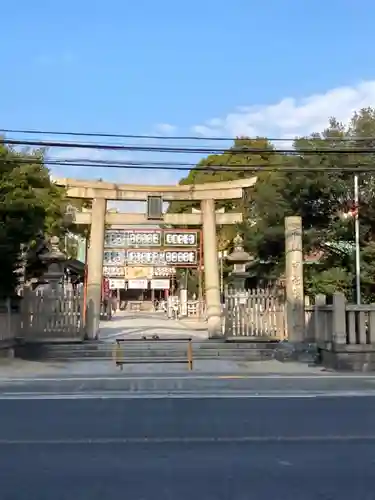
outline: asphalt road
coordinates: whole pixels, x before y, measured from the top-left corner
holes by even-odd
[[[0,400],[0,474],[1,498],[20,500],[101,499],[161,500],[210,499],[236,500],[253,498],[258,500],[372,499],[374,490],[375,446],[375,397],[326,397],[300,398],[123,399],[70,399]]]

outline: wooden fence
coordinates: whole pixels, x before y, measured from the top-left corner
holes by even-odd
[[[347,303],[344,295],[336,292],[333,296],[332,304],[328,304],[325,295],[320,295],[316,296],[313,305],[306,304],[305,308],[306,314],[306,321],[305,330],[306,340],[315,342],[320,346],[329,348],[331,344],[346,346],[358,346],[375,345],[375,304],[369,304],[357,305]]]
[[[330,304],[324,295],[318,295],[313,299],[306,298],[305,305],[305,341],[327,347],[331,344],[346,346],[375,346],[375,304],[357,305],[347,303],[344,295],[340,293],[335,293]],[[252,290],[226,290],[223,320],[223,333],[226,338],[238,338],[274,340],[283,340],[288,338],[286,319],[286,312],[285,297],[282,289],[256,289]]]
[[[196,318],[205,319],[206,311],[205,301],[193,300],[188,300],[186,304],[186,314],[188,318]]]
[[[0,344],[18,337],[28,340],[79,340],[84,338],[84,326],[81,314],[83,307],[82,296],[67,291],[63,294],[57,294],[50,291],[38,292],[26,291],[21,303],[20,313],[11,311],[9,303],[0,304]],[[318,295],[312,300],[307,300],[305,307],[305,341],[312,342],[329,349],[331,345],[350,347],[366,346],[375,348],[375,304],[357,305],[347,303],[343,294],[335,293],[330,304],[324,295]],[[285,297],[282,289],[229,290],[226,291],[223,315],[223,329],[225,338],[257,340],[283,340],[287,338],[285,311]]]
[[[84,327],[82,315],[83,307],[83,300],[81,295],[77,295],[72,291],[66,291],[62,293],[49,290],[39,292],[27,290],[24,295],[21,307],[21,317],[20,336],[26,340],[76,340],[84,338]]]
[[[225,293],[225,301],[223,323],[223,327],[224,335],[228,338],[235,337],[233,338],[243,337],[256,339],[277,340],[283,340],[286,336],[285,307],[285,295],[283,289],[267,289],[240,290],[234,289],[227,289]]]
[[[12,343],[19,333],[20,327],[20,315],[11,309],[10,299],[1,303],[0,304],[0,346],[6,346],[10,343]]]

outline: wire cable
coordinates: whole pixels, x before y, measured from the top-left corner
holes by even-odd
[[[192,171],[201,172],[229,172],[243,173],[270,172],[297,172],[301,173],[314,172],[326,172],[338,174],[357,172],[355,173],[375,172],[375,165],[367,165],[359,166],[357,165],[340,167],[319,165],[315,166],[301,166],[283,163],[267,164],[227,165],[198,166],[192,163],[190,164],[163,164],[163,162],[135,162],[113,163],[108,161],[102,162],[89,161],[89,162],[80,160],[74,161],[70,160],[38,159],[14,158],[16,159],[2,159],[2,163],[19,164],[39,164],[49,167],[61,167],[86,168],[97,169],[110,168],[127,170],[131,169],[142,170],[184,171],[188,172]]]
[[[362,142],[367,141],[375,141],[375,137],[339,137],[335,136],[329,137],[320,137],[316,138],[312,137],[268,138],[259,136],[253,137],[231,137],[215,136],[211,137],[207,136],[197,136],[147,135],[125,134],[94,132],[61,131],[30,129],[0,129],[0,134],[46,135],[53,136],[89,137],[103,138],[124,139],[155,140],[181,140],[204,141],[219,141],[226,142],[238,140],[239,141],[266,140],[272,142],[293,142],[299,139],[326,141],[349,142],[358,141]]]
[[[92,150],[119,151],[132,151],[147,152],[170,153],[219,154],[227,153],[233,155],[242,154],[260,154],[269,155],[282,154],[294,156],[304,154],[366,154],[375,153],[375,147],[341,149],[331,148],[321,148],[282,149],[254,148],[224,148],[220,149],[208,148],[188,148],[168,146],[146,146],[124,145],[116,145],[97,143],[91,143],[47,141],[4,139],[0,142],[10,146],[24,146],[42,148],[46,149],[51,147],[64,148],[70,148]]]

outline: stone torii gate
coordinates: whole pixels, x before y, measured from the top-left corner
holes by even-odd
[[[107,200],[126,201],[147,201],[149,196],[160,196],[164,202],[183,201],[200,202],[201,213],[164,214],[162,219],[157,223],[175,225],[194,225],[203,227],[203,244],[205,283],[205,291],[207,311],[207,324],[209,337],[214,338],[222,335],[221,328],[221,315],[219,269],[217,250],[216,225],[235,224],[242,221],[242,213],[216,213],[215,208],[215,200],[229,200],[242,198],[244,189],[252,186],[256,183],[257,177],[247,179],[191,185],[159,186],[116,184],[100,181],[80,180],[64,178],[56,179],[54,183],[67,189],[67,197],[92,200],[92,210],[76,214],[76,224],[91,224],[90,245],[88,254],[87,293],[88,314],[87,319],[87,331],[89,338],[96,338],[99,328],[105,229],[105,225],[145,225],[155,223],[147,218],[146,214],[107,213]]]

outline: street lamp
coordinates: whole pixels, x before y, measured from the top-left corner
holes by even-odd
[[[245,252],[243,245],[243,239],[239,233],[233,240],[234,248],[233,252],[229,255],[227,260],[233,265],[233,271],[230,273],[233,289],[244,291],[245,287],[245,281],[249,274],[246,270],[247,266],[254,258],[249,253]]]
[[[47,270],[42,277],[49,283],[51,289],[55,292],[60,290],[64,290],[64,264],[66,260],[66,255],[60,251],[59,246],[59,239],[56,235],[50,238],[50,247],[49,251],[41,256],[41,260],[47,265]],[[60,289],[60,283],[62,286]]]

